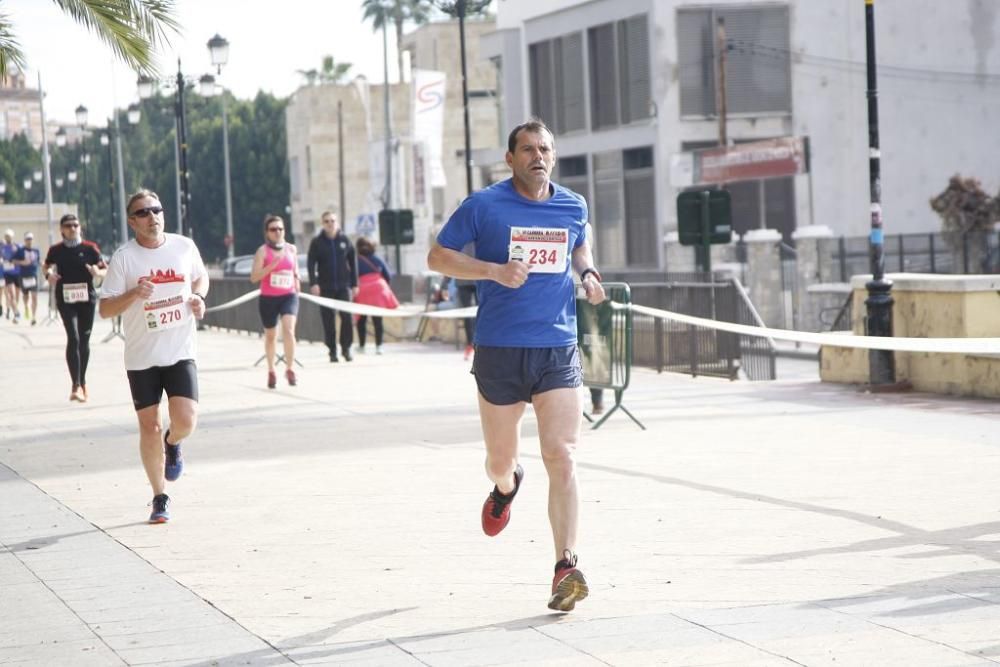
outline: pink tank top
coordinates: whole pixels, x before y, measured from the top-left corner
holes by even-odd
[[[282,296],[296,291],[295,271],[296,267],[294,255],[284,254],[277,267],[261,280],[261,296]],[[273,250],[267,245],[264,260],[265,267],[274,261],[275,255]]]

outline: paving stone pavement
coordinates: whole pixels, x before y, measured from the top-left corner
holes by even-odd
[[[814,363],[800,361],[778,370],[782,380],[766,383],[685,377],[636,369],[625,403],[648,428],[645,432],[617,413],[598,431],[585,431],[577,457],[583,498],[580,565],[591,583],[591,596],[568,615],[546,609],[553,557],[545,509],[546,484],[531,410],[525,419],[522,461],[527,474],[509,527],[495,539],[481,535],[478,512],[487,492],[473,382],[460,352],[448,344],[391,344],[383,356],[357,354],[353,363],[329,364],[322,346],[301,345],[300,385],[266,390],[259,337],[213,330],[200,333],[201,416],[198,431],[185,446],[187,471],[170,487],[173,520],[167,525],[147,526],[150,493],[139,463],[136,432],[118,339],[101,344],[110,323],[96,324],[87,404],[70,403],[61,325],[29,327],[0,320],[4,408],[0,424],[0,665],[648,665],[986,665],[1000,663],[1000,410],[995,402],[916,394],[873,395],[817,381]]]

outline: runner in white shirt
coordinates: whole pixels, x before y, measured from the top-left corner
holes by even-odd
[[[165,482],[177,480],[183,470],[180,443],[193,433],[196,424],[198,393],[196,363],[195,320],[203,318],[209,281],[201,256],[193,241],[183,236],[165,233],[163,211],[158,195],[148,190],[141,190],[130,197],[127,207],[129,225],[137,236],[113,254],[101,291],[99,311],[103,319],[122,315],[125,340],[124,360],[140,430],[140,451],[143,464],[154,493],[150,523],[164,523],[169,520],[169,498],[165,492]],[[164,390],[168,395],[169,428],[161,433],[160,404]]]

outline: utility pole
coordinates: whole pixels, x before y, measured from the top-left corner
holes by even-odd
[[[717,108],[719,139],[719,144],[723,149],[728,145],[727,128],[727,104],[726,81],[726,62],[728,49],[724,16],[718,16],[716,33],[718,58]]]
[[[867,335],[893,337],[892,311],[894,300],[891,294],[892,282],[885,278],[884,238],[881,199],[881,184],[875,36],[874,9],[874,0],[865,0],[869,158],[870,186],[870,237],[869,254],[872,280],[865,285],[867,289],[865,330]],[[890,350],[869,350],[870,384],[874,386],[895,384],[894,352]]]
[[[338,138],[338,169],[339,191],[339,215],[342,222],[346,221],[345,200],[344,150],[343,141],[343,121],[342,100],[338,99],[337,104]]]

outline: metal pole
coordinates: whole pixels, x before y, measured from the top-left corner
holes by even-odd
[[[392,189],[392,162],[390,96],[388,70],[387,24],[389,19],[388,12],[383,13],[383,41],[384,63],[384,109],[385,141],[385,192],[383,196],[383,209],[391,209],[393,204]],[[395,270],[399,271],[398,265]]]
[[[472,174],[471,136],[469,114],[468,81],[466,52],[465,19],[467,7],[467,0],[458,0],[455,5],[459,23],[460,49],[464,123],[464,135],[465,165],[467,188],[467,194],[471,195],[473,191]]]
[[[865,302],[867,310],[866,335],[891,337],[893,333],[892,309],[894,300],[891,294],[892,282],[885,278],[884,236],[881,201],[880,164],[874,12],[874,0],[865,0],[868,120],[870,187],[870,220],[871,224],[869,254],[872,280],[866,284],[868,296]],[[895,383],[894,353],[889,350],[870,350],[869,356],[870,384],[875,385],[886,385]]]
[[[181,233],[193,238],[193,230],[189,221],[189,213],[190,199],[187,163],[187,150],[185,120],[184,95],[185,81],[181,69],[181,60],[178,58],[178,70],[176,83],[177,87],[176,106],[175,111],[177,119],[177,140],[179,160],[180,187],[181,197],[181,211],[180,220],[182,232]]]
[[[718,16],[717,21],[717,47],[719,60],[717,109],[719,129],[719,145],[724,148],[728,145],[727,126],[726,68],[727,42],[724,16]]]
[[[108,140],[107,144],[108,156],[109,214],[110,226],[110,238],[113,248],[117,246],[116,238],[117,232],[115,223],[116,217],[114,198],[115,180],[114,175],[112,137],[113,132],[112,127],[112,121],[109,117],[108,122]]]
[[[39,101],[41,121],[42,139],[42,151],[46,212],[48,220],[48,243],[51,248],[55,237],[55,224],[52,197],[52,190],[50,170],[50,157],[47,139],[46,120],[44,108],[44,95],[40,72],[37,76],[38,83]],[[50,301],[50,313],[52,309],[52,304]]]
[[[176,139],[178,135],[178,120],[175,115],[175,140],[174,144],[175,170],[174,174],[175,178],[176,211],[177,231],[178,234],[184,234],[182,215],[183,209],[181,183],[181,173],[180,160],[179,143]]]
[[[85,141],[82,137],[81,141],[84,145],[84,152],[81,156],[81,162],[83,166],[82,173],[82,188],[80,204],[82,218],[84,222],[88,222],[87,207],[87,175],[88,171],[87,167],[88,163],[89,155],[86,151]]]
[[[346,221],[345,196],[344,154],[343,139],[343,123],[342,100],[338,99],[337,106],[338,136],[338,169],[339,191],[339,213],[342,221]]]
[[[113,111],[115,130],[116,159],[118,175],[118,188],[119,240],[118,238],[119,245],[125,244],[129,238],[128,233],[126,204],[125,199],[125,188],[124,184],[125,178],[123,163],[121,140],[121,134],[118,110]]]
[[[235,243],[233,223],[231,187],[230,162],[226,95],[223,89],[222,96],[223,143],[224,159],[225,195],[226,215],[226,228],[228,237],[230,242],[227,248],[227,257],[232,258],[235,254]]]

